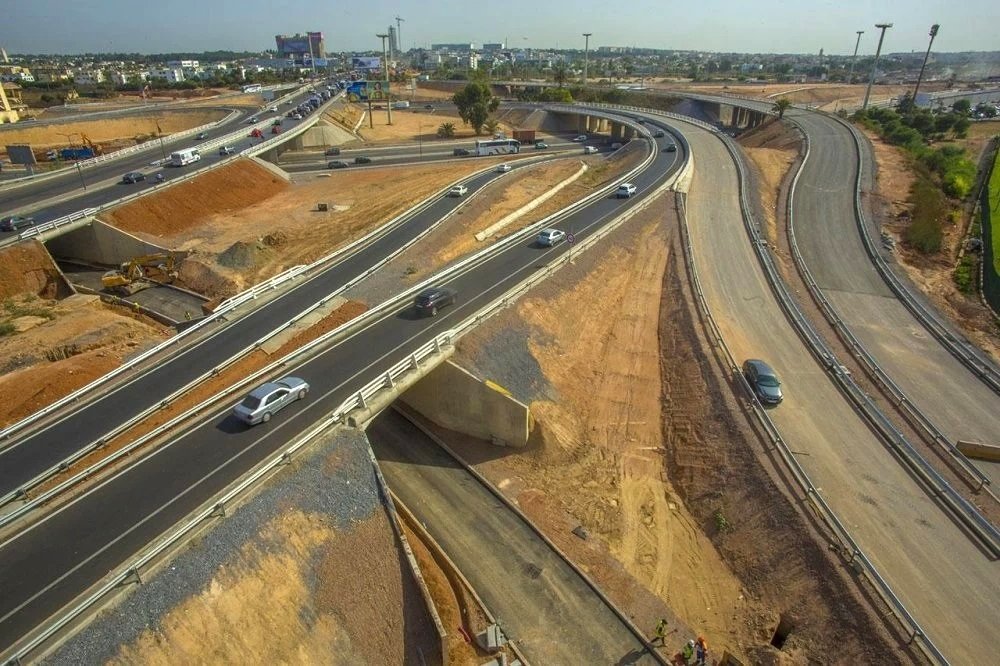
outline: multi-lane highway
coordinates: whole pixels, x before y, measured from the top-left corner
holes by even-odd
[[[288,408],[266,425],[250,429],[239,426],[228,414],[232,405],[225,405],[201,418],[191,429],[139,462],[0,546],[0,586],[6,591],[0,601],[0,649],[7,646],[196,507],[329,412],[383,368],[408,355],[434,335],[448,329],[545,265],[549,258],[566,251],[566,246],[542,249],[527,241],[514,245],[447,283],[459,291],[459,303],[435,318],[417,319],[408,305],[386,313],[360,331],[293,370],[313,384],[309,398]],[[136,383],[78,412],[56,426],[63,436],[85,441],[75,433],[84,427],[95,433],[169,391],[160,381],[176,386],[186,365],[211,366],[189,351],[187,357],[162,365]],[[561,222],[582,240],[641,200],[676,167],[677,154],[657,151],[655,163],[635,179],[640,191],[631,199],[602,198]],[[322,280],[316,278],[261,311],[254,332],[279,323],[310,300],[317,300],[337,286],[339,274],[331,270]],[[206,346],[230,345],[233,350],[252,341],[254,334],[243,328],[240,334],[228,330],[213,337]],[[51,428],[39,434],[34,446],[13,448],[30,461],[30,451],[61,444]],[[387,244],[364,249],[364,265],[387,253]],[[277,316],[277,304],[287,299],[298,303]],[[439,217],[455,204],[443,199],[434,213]],[[490,177],[481,175],[471,183],[480,188]],[[66,548],[53,548],[54,543],[68,544]],[[11,466],[0,458],[3,470]]]

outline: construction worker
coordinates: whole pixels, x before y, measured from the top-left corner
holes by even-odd
[[[667,625],[667,621],[665,618],[661,618],[658,622],[656,626],[655,631],[654,641],[659,641],[661,645],[665,645],[665,638]]]
[[[691,638],[683,647],[681,653],[683,660],[683,664],[690,664],[695,652],[695,641]]]
[[[707,655],[708,653],[707,644],[703,636],[698,636],[695,647],[695,664],[698,666],[705,666],[707,662]]]

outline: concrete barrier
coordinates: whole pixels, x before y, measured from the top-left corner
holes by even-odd
[[[45,241],[47,247],[52,255],[64,259],[80,261],[84,263],[103,265],[117,265],[134,257],[170,251],[95,219],[91,224]]]
[[[531,427],[531,419],[528,406],[515,399],[504,389],[491,382],[483,381],[450,361],[446,361],[429,373],[401,396],[402,401],[432,421],[443,427],[504,446],[522,447],[526,445]]]
[[[956,445],[960,452],[969,458],[972,458],[991,461],[1000,461],[1000,445],[995,445],[963,440],[959,440]]]

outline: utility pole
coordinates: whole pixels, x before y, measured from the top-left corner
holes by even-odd
[[[850,72],[848,80],[848,84],[853,84],[853,75],[855,67],[857,55],[858,50],[861,37],[865,31],[856,31],[857,35],[856,45],[854,51],[853,57],[852,58]]]
[[[939,24],[933,24],[930,29],[929,34],[930,39],[917,80],[913,95],[913,106],[916,107],[916,99],[923,76],[933,42],[939,29]]]
[[[589,38],[594,33],[582,33],[585,38],[585,58],[584,67],[583,82],[583,86],[586,87],[587,83],[588,74],[589,46]]]
[[[387,113],[388,125],[392,125],[392,104],[387,93],[389,86],[389,73],[386,41],[388,37],[388,34],[382,33],[375,35],[382,40],[385,83],[385,88],[383,91],[383,95],[385,98]]]
[[[880,36],[872,68],[870,77],[862,107],[862,111],[866,110],[869,103],[871,90],[876,76],[877,66],[883,42],[886,29],[893,27],[893,23],[882,23],[874,25],[881,30]]]
[[[401,37],[401,24],[405,20],[397,15],[395,19],[397,26],[396,38],[397,42],[397,49],[401,52],[405,52],[405,51]]]

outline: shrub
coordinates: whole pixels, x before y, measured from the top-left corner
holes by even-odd
[[[972,254],[966,253],[953,271],[953,279],[960,292],[967,293],[972,293],[976,290],[978,274],[978,262]]]
[[[946,217],[948,212],[945,198],[941,191],[925,176],[919,176],[911,188],[910,199],[912,214],[912,219],[910,224],[904,232],[904,239],[907,244],[923,254],[931,254],[940,250],[943,237],[943,221]]]

